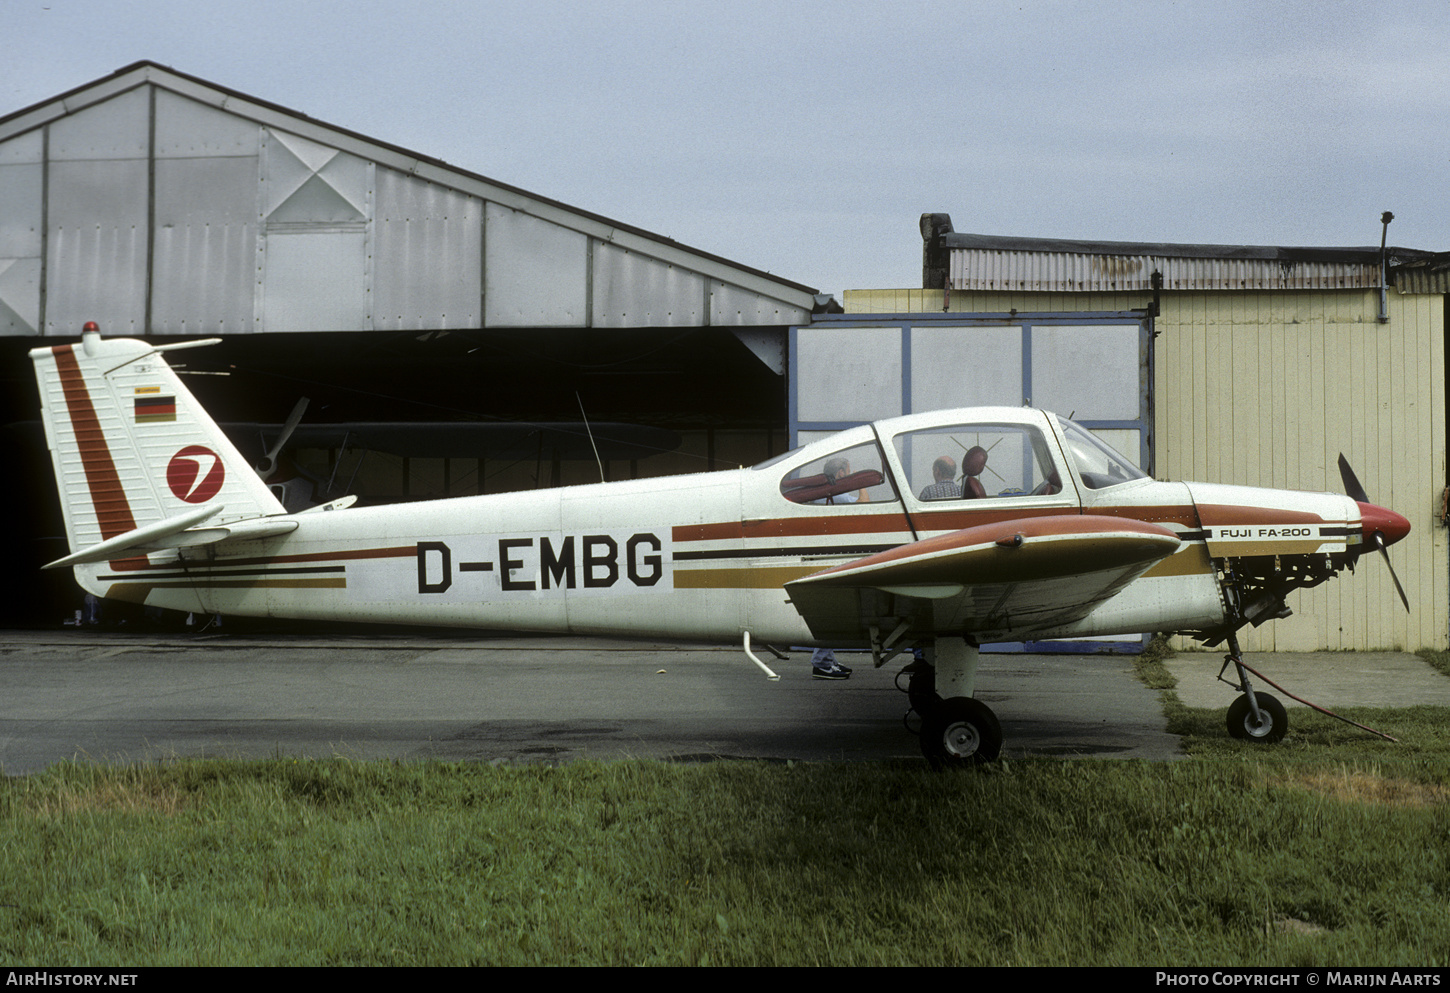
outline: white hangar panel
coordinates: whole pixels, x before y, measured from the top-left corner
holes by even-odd
[[[240,333],[252,330],[254,286],[257,258],[256,157],[216,158],[158,159],[155,164],[155,225],[152,284],[152,328],[161,334]]]
[[[42,241],[41,230],[43,175],[41,159],[42,151],[40,134],[31,134],[0,144],[0,258],[40,258]]]
[[[897,327],[850,327],[813,326],[796,329],[790,364],[792,370],[794,411],[792,422],[807,422],[827,432],[844,423],[854,424],[902,414],[902,330]]]
[[[701,326],[704,322],[705,298],[705,279],[699,274],[608,243],[595,242],[593,248],[593,323],[597,326],[616,327],[639,326]]]
[[[40,133],[33,133],[0,143],[0,335],[35,335],[39,330],[42,235],[43,148]]]
[[[185,335],[242,333],[252,330],[258,219],[257,193],[261,128],[256,124],[166,91],[157,91],[155,104],[154,217],[151,324],[155,333]]]
[[[39,320],[39,287],[41,267],[39,258],[0,259],[0,334],[35,335]]]
[[[371,330],[371,260],[369,230],[374,164],[317,142],[269,128],[263,134],[259,156],[261,179],[261,227],[257,251],[260,276],[255,299],[256,330],[264,332],[298,332],[344,330]]]
[[[1103,420],[1130,420],[1138,417],[1143,400],[1138,394],[1146,387],[1142,372],[1146,360],[1140,354],[1141,335],[1136,325],[1092,325],[1086,326],[1039,326],[1032,329],[1032,349],[1052,360],[1034,363],[1032,405],[1077,418]]]
[[[485,324],[490,327],[581,326],[587,324],[587,297],[588,239],[584,234],[493,203],[487,204],[485,225]]]
[[[143,87],[134,89],[54,121],[49,128],[49,157],[54,161],[104,161],[122,159],[147,159],[149,146],[149,107],[148,90]]]
[[[928,326],[912,328],[910,334],[911,410],[918,411],[966,406],[1019,406],[1023,404],[1022,385],[1023,352],[1020,329],[999,327]]]
[[[71,332],[99,314],[107,314],[111,333],[139,333],[145,326],[145,300],[148,239],[148,156],[149,106],[145,90],[133,90],[54,122],[49,128],[48,237],[46,259],[46,333]]]
[[[266,238],[266,277],[259,288],[261,303],[257,330],[272,332],[321,331],[371,328],[367,303],[366,237],[362,231],[344,232],[273,231]]]
[[[479,327],[481,323],[483,202],[458,191],[380,166],[377,170],[374,226],[374,328],[381,330],[453,329]]]
[[[155,153],[158,159],[179,158],[246,158],[255,160],[260,148],[261,129],[257,123],[167,91],[158,89],[156,95]]]
[[[261,151],[262,175],[262,214],[268,225],[289,224],[310,224],[314,225],[359,223],[368,220],[372,178],[372,163],[325,145],[281,131],[268,129],[264,133]]]
[[[147,198],[148,164],[146,159],[52,161],[49,167],[47,269],[45,333],[70,333],[98,315],[106,315],[107,329],[112,334],[144,334],[148,234]]]
[[[810,306],[792,304],[716,280],[710,280],[710,325],[718,326],[786,325],[800,323],[808,320],[812,311]]]

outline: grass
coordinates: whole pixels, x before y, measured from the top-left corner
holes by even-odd
[[[188,761],[133,769],[69,764],[4,784],[0,799],[0,959],[11,963],[169,965],[713,964],[718,965],[1444,964],[1450,941],[1450,820],[1445,817],[1448,763],[1438,713],[1404,721],[1409,754],[1370,743],[1341,760],[1336,729],[1305,728],[1330,743],[1257,750],[1207,744],[1224,733],[1190,711],[1190,750],[1204,758],[1175,763],[1034,760],[1003,763],[980,774],[937,776],[913,765],[584,763],[563,767],[291,761]]]
[[[1450,651],[1446,651],[1427,649],[1422,649],[1415,653],[1438,671],[1445,675],[1450,676]]]
[[[1445,966],[1450,955],[1450,714],[1438,707],[1348,713],[1401,739],[1396,745],[1314,713],[1297,711],[1283,743],[1261,748],[1228,739],[1222,711],[1183,707],[1156,643],[1137,661],[1141,678],[1161,689],[1170,726],[1190,757],[1180,762],[1013,760],[967,775],[933,775],[917,764],[581,763],[563,767],[333,761],[182,761],[130,768],[68,763],[0,786],[0,962],[55,965],[1398,965]]]

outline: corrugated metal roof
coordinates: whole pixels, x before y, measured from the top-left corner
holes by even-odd
[[[1391,280],[1401,294],[1450,294],[1450,253],[1437,253],[1429,259],[1395,267],[1391,274]]]
[[[1372,288],[1380,285],[1380,247],[1301,247],[1148,243],[1025,238],[953,232],[948,214],[927,214],[921,220],[924,248],[923,286],[931,288],[947,284],[952,290],[1033,292],[1151,291],[1154,271],[1162,273],[1164,290],[1311,290]],[[1423,265],[1438,256],[1421,250],[1392,247],[1384,251],[1393,270],[1398,265]]]
[[[1011,251],[951,248],[949,260],[950,287],[954,290],[973,290],[1075,292],[1098,291],[1151,291],[1153,272],[1162,272],[1164,290],[1333,289],[1377,287],[1380,279],[1379,264],[1314,262],[1239,258],[1190,258],[1149,254],[1090,254],[1065,252]]]

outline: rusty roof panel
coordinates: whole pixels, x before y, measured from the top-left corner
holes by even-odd
[[[1094,254],[1053,251],[1019,251],[951,248],[950,253],[950,285],[953,290],[1034,292],[1151,291],[1154,271],[1163,273],[1163,288],[1172,290],[1313,289],[1340,289],[1377,287],[1380,279],[1378,264],[1352,261],[1325,262],[1300,260],[1208,257],[1188,258],[1147,254]]]

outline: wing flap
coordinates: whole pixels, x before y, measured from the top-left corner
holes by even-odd
[[[816,637],[826,640],[859,641],[886,617],[907,617],[918,634],[959,634],[967,632],[994,638],[1014,638],[1081,619],[1181,545],[1179,538],[1168,529],[1142,521],[1063,514],[984,525],[908,544],[795,580],[784,588]]]

